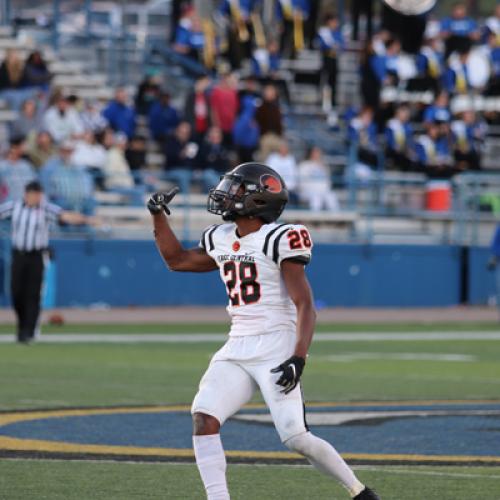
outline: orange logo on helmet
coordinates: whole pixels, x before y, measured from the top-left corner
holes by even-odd
[[[268,191],[272,193],[280,193],[282,190],[282,184],[280,180],[276,177],[269,174],[266,174],[261,176],[260,181],[262,186]]]

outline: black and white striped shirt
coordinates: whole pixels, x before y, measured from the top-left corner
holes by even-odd
[[[47,248],[49,243],[49,230],[50,224],[58,221],[62,211],[62,207],[43,201],[40,205],[31,207],[27,205],[22,201],[12,201],[0,205],[0,219],[11,219],[11,227],[12,247],[17,250],[26,251],[42,250]]]

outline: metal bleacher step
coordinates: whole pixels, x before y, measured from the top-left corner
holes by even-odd
[[[12,26],[8,25],[4,25],[0,26],[0,38],[11,38],[13,35],[13,30]]]
[[[107,81],[106,75],[94,73],[90,74],[80,74],[72,75],[68,74],[64,75],[58,75],[54,77],[53,83],[58,86],[65,87],[90,87],[94,88],[99,87],[106,85]]]

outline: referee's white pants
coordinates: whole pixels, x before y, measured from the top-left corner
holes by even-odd
[[[207,370],[201,380],[199,388],[192,405],[191,413],[203,413],[214,417],[222,424],[252,398],[256,388],[259,388],[266,403],[269,408],[277,431],[282,442],[307,431],[302,393],[300,384],[291,392],[286,395],[281,392],[282,388],[276,384],[280,374],[272,374],[271,370],[293,355],[296,341],[296,332],[276,332],[271,334],[236,337],[230,337],[226,343],[213,357]]]

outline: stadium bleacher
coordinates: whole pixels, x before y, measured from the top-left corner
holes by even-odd
[[[374,230],[391,225],[391,216],[396,229],[398,217],[420,220],[424,229],[418,230],[424,240],[429,235],[428,226],[438,221],[445,227],[456,224],[457,216],[449,213],[428,214],[425,209],[426,177],[414,173],[378,171],[375,178],[355,186],[343,176],[352,160],[346,145],[344,129],[339,110],[333,123],[324,117],[330,113],[320,85],[321,56],[317,48],[299,51],[296,58],[282,58],[278,76],[287,83],[292,100],[291,105],[284,108],[285,114],[286,136],[294,156],[301,159],[308,144],[315,143],[323,149],[325,161],[332,173],[332,183],[343,210],[339,213],[308,213],[303,204],[294,210],[293,220],[305,220],[314,227],[325,228],[330,237],[336,237],[327,227],[349,226],[348,237],[364,234],[355,228],[364,225],[363,219],[368,217]],[[97,67],[98,55],[89,55],[86,60],[73,57],[82,52],[82,47],[67,42],[57,53],[48,45],[43,46],[43,55],[53,76],[51,85],[79,98],[104,103],[112,99],[114,91],[106,66]],[[339,55],[339,70],[337,80],[337,110],[361,106],[359,87],[360,43],[349,41]],[[111,190],[98,190],[95,195],[99,205],[97,212],[103,216],[110,225],[119,227],[125,219],[129,225],[134,219],[136,230],[145,222],[136,207],[126,207],[129,199],[125,194]],[[181,109],[187,88],[183,82],[192,81],[192,76],[184,72],[182,61],[165,67],[158,52],[146,50],[145,66],[161,71],[167,85],[175,90],[173,103]],[[166,158],[162,149],[150,136],[147,118],[138,116],[136,132],[145,137],[147,146],[146,167],[159,179]],[[0,57],[8,49],[16,49],[23,57],[37,46],[37,42],[30,38],[29,31],[20,30],[17,34],[8,26],[0,30]],[[382,88],[381,100],[386,103],[408,102],[429,105],[434,99],[431,91],[409,91],[400,86]],[[457,96],[451,100],[451,109],[463,109],[464,103],[479,111],[500,111],[500,99],[473,94],[469,96]],[[495,125],[489,127],[483,146],[483,168],[495,173],[500,145]],[[5,101],[0,107],[1,136],[5,145],[8,138],[8,125],[18,118],[17,110],[8,109]],[[197,221],[203,221],[204,196],[197,185],[188,197]],[[128,89],[132,95],[140,75],[131,73]],[[491,229],[486,221],[480,233],[483,242]],[[431,233],[440,241],[443,232],[439,226]],[[481,214],[482,220],[494,222],[495,215]],[[119,61],[121,56],[116,51],[114,57]],[[456,207],[462,202],[455,196]],[[385,233],[383,229],[378,236],[383,239]],[[109,62],[112,52],[104,59]],[[90,44],[89,54],[94,50]],[[465,208],[471,209],[470,202]]]

